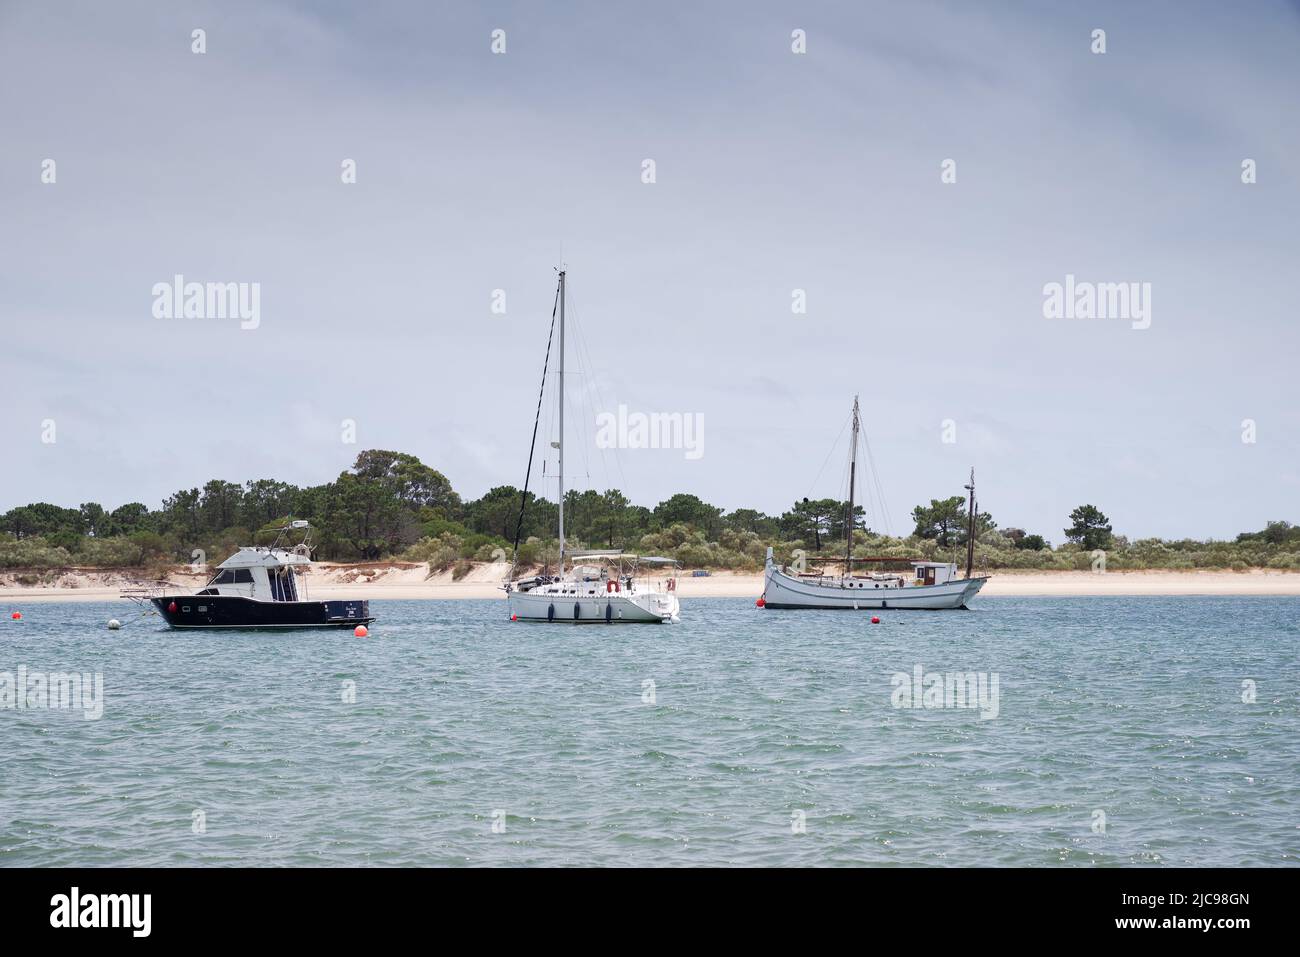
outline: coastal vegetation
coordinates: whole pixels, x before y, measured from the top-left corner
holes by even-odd
[[[75,567],[148,569],[157,578],[179,563],[218,563],[242,544],[269,544],[288,518],[307,519],[315,529],[316,558],[343,562],[414,561],[462,578],[475,562],[511,560],[517,540],[521,566],[555,561],[557,504],[510,486],[497,486],[475,500],[464,501],[442,473],[405,453],[369,449],[331,483],[303,488],[270,478],[237,483],[219,479],[169,495],[156,510],[136,501],[110,509],[93,502],[70,508],[41,502],[14,508],[0,516],[0,569],[34,571]],[[570,549],[617,548],[675,558],[688,568],[753,570],[761,567],[769,544],[783,563],[831,561],[844,555],[846,503],[835,499],[799,500],[779,516],[744,508],[728,511],[681,492],[651,507],[633,504],[619,490],[567,492],[566,533]],[[1069,513],[1059,544],[1051,544],[1052,531],[999,526],[989,513],[977,512],[974,555],[978,569],[1090,570],[1103,551],[1106,569],[1300,569],[1300,527],[1281,520],[1228,541],[1130,539],[1116,532],[1100,507],[1084,503]],[[889,536],[864,526],[862,508],[854,508],[853,555],[964,562],[970,525],[962,495],[918,504],[911,515],[915,526],[907,536]]]

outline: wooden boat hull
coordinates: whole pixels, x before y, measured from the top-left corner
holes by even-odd
[[[831,579],[809,580],[790,576],[769,563],[765,571],[764,608],[773,609],[916,610],[947,610],[964,608],[989,578],[983,577],[964,579],[933,585],[884,586],[867,579]]]

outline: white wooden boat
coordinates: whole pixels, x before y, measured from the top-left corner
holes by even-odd
[[[862,610],[905,609],[939,610],[963,608],[987,581],[987,577],[960,578],[956,563],[911,561],[913,572],[910,576],[882,574],[866,576],[840,575],[802,575],[785,570],[773,562],[773,549],[767,548],[762,606],[769,609],[813,608]]]
[[[856,396],[852,413],[852,432],[843,570],[841,574],[807,573],[783,568],[775,563],[773,549],[767,548],[764,577],[764,591],[757,604],[765,609],[832,609],[865,610],[905,609],[930,610],[961,609],[984,585],[988,576],[971,577],[977,509],[974,493],[974,471],[967,489],[970,494],[966,574],[959,578],[957,564],[893,558],[855,558],[852,554],[852,541],[858,440],[860,431],[860,412]],[[852,570],[855,563],[910,564],[911,574],[884,572],[856,576]]]

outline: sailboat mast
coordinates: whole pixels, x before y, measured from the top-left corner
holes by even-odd
[[[970,484],[966,487],[969,491],[967,551],[967,557],[965,575],[966,580],[970,578],[972,569],[975,539],[976,517],[975,486],[974,471],[972,466],[970,476]]]
[[[559,431],[558,479],[559,551],[559,574],[563,576],[565,547],[564,516],[564,456],[565,434],[564,420],[565,398],[564,384],[565,368],[565,299],[566,273],[562,269],[559,274],[560,312],[559,367],[558,377],[559,381],[559,409],[558,413]]]
[[[846,521],[846,550],[845,577],[851,575],[852,568],[851,555],[853,543],[854,509],[856,466],[856,458],[860,425],[858,396],[855,395],[852,417],[852,433],[848,507]]]

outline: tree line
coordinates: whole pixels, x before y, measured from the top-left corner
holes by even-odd
[[[75,566],[153,568],[161,572],[171,565],[198,560],[219,562],[241,545],[270,543],[277,529],[292,519],[307,519],[315,530],[316,558],[354,562],[400,559],[428,562],[435,570],[510,556],[517,540],[521,565],[553,562],[556,554],[557,503],[508,485],[496,486],[477,499],[464,501],[444,475],[408,453],[367,449],[331,483],[303,488],[271,478],[236,482],[218,479],[168,495],[156,510],[136,501],[110,509],[93,502],[70,508],[41,502],[14,508],[0,516],[0,568],[47,569]],[[769,543],[783,562],[799,550],[812,559],[842,556],[850,521],[854,555],[963,561],[971,529],[965,497],[957,495],[915,506],[910,536],[886,536],[867,527],[860,505],[849,518],[847,502],[831,498],[798,500],[779,516],[745,508],[727,511],[688,493],[678,493],[651,507],[633,504],[620,490],[566,492],[566,534],[571,548],[622,548],[674,557],[689,567],[752,569],[760,566]],[[990,513],[978,511],[974,529],[976,561],[981,567],[1086,568],[1098,549],[1108,551],[1108,567],[1300,568],[1300,528],[1282,520],[1228,542],[1129,540],[1117,534],[1100,508],[1087,503],[1071,511],[1061,545],[1018,527],[1000,528]]]

